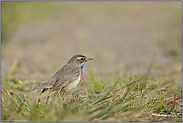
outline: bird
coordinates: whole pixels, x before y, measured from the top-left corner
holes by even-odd
[[[41,93],[43,93],[48,90],[50,90],[49,94],[50,93],[61,89],[61,91],[66,92],[76,87],[78,83],[79,83],[81,79],[81,75],[83,74],[83,70],[86,62],[94,59],[92,58],[87,58],[86,56],[79,54],[77,54],[70,58],[70,60],[59,70],[47,81],[29,90],[26,90],[26,92],[29,92],[41,89],[43,89]]]

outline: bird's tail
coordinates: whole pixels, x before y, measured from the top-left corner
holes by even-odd
[[[27,92],[29,92],[41,89],[43,87],[44,87],[45,84],[43,82],[42,84],[35,87],[29,90],[24,91]]]

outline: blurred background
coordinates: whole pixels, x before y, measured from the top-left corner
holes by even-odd
[[[12,72],[14,76],[29,80],[43,81],[48,79],[68,61],[74,54],[82,54],[95,59],[87,63],[85,67],[84,76],[87,76],[90,70],[94,70],[102,77],[104,77],[126,69],[131,68],[128,74],[141,74],[146,72],[154,56],[153,64],[155,69],[156,69],[155,74],[159,74],[158,72],[175,69],[179,67],[181,70],[181,2],[109,2],[30,2],[11,2],[5,1],[1,3],[1,57],[1,72],[2,76],[6,76]]]

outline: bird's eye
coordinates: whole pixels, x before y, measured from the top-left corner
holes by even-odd
[[[84,59],[83,58],[79,59],[83,61]]]

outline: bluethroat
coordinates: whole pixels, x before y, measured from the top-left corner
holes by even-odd
[[[68,61],[69,62],[65,65],[52,76],[49,80],[45,82],[40,85],[37,86],[32,89],[28,90],[25,91],[28,92],[36,90],[43,89],[41,93],[42,93],[48,90],[49,88],[50,92],[52,92],[58,90],[64,91],[65,92],[70,90],[74,88],[80,82],[81,76],[83,73],[83,69],[85,65],[86,62],[93,59],[94,58],[87,58],[86,56],[82,55],[75,55]]]

